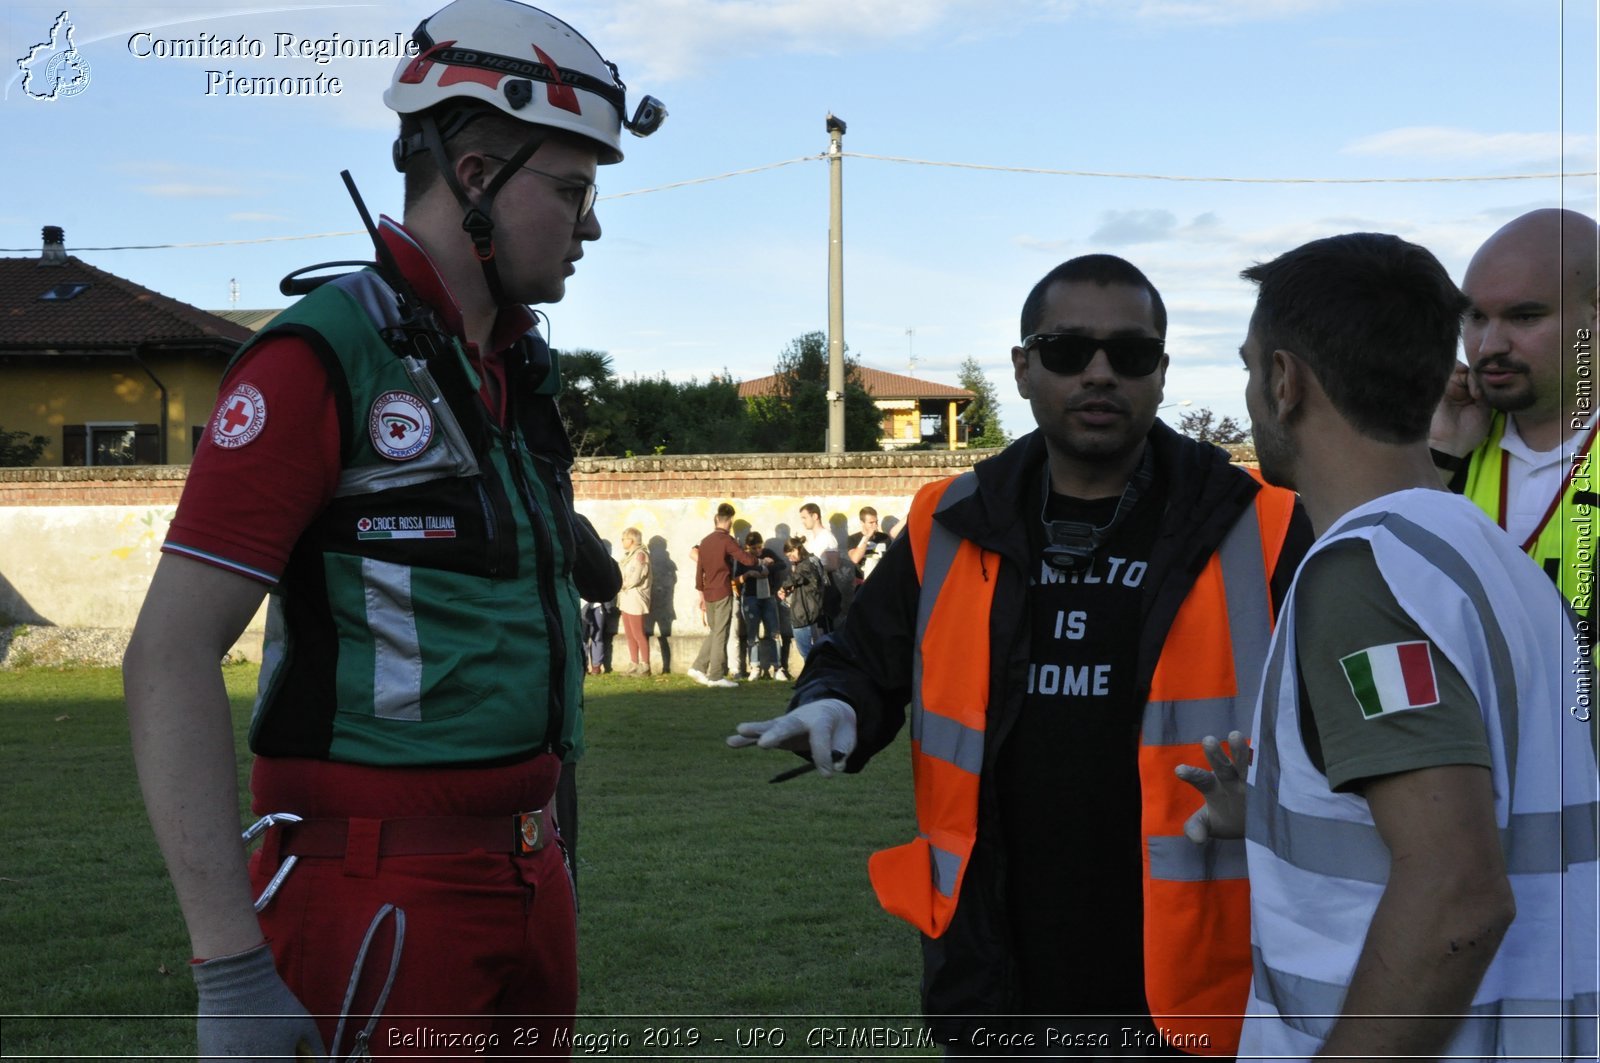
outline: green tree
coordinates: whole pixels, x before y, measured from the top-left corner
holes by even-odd
[[[777,379],[774,394],[747,400],[751,429],[751,444],[756,451],[778,453],[821,452],[825,449],[828,420],[828,343],[826,334],[816,330],[793,339],[783,351],[775,368]],[[882,415],[861,382],[856,363],[845,354],[845,450],[850,451],[871,451],[879,449]]]
[[[49,443],[48,437],[31,434],[25,431],[7,431],[0,427],[0,467],[23,466],[31,466],[35,464]]]
[[[611,454],[615,435],[614,401],[617,385],[611,358],[608,353],[586,349],[557,352],[563,388],[557,399],[557,406],[577,454],[581,456]]]
[[[1218,420],[1212,410],[1206,407],[1201,407],[1195,410],[1181,414],[1177,428],[1182,433],[1201,442],[1223,445],[1243,443],[1249,440],[1249,431],[1230,416],[1225,416]]]
[[[618,456],[662,454],[711,454],[749,451],[750,419],[731,376],[725,370],[723,375],[704,382],[695,379],[682,383],[670,381],[663,375],[620,381],[611,400],[615,409],[610,422],[615,432],[612,453]]]
[[[1011,441],[1001,426],[996,389],[984,373],[976,358],[968,357],[960,366],[958,379],[961,387],[972,392],[977,396],[963,411],[960,418],[969,428],[968,446],[981,448],[1003,447]]]

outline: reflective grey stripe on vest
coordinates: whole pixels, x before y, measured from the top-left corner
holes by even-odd
[[[978,770],[964,766],[975,745],[981,767],[983,735],[944,717],[934,717],[926,712],[922,695],[924,675],[922,644],[945,581],[952,568],[962,540],[934,519],[936,513],[971,495],[976,489],[976,474],[969,472],[957,477],[944,492],[934,512],[929,514],[930,532],[920,583],[918,613],[914,642],[912,688],[910,719],[912,739],[922,744],[922,752],[972,771]]]
[[[1247,790],[1248,835],[1261,840],[1279,859],[1313,873],[1377,884],[1387,883],[1390,861],[1388,850],[1372,825],[1289,811],[1277,802],[1281,773],[1276,751],[1277,711],[1263,711],[1256,783]],[[1366,515],[1339,526],[1329,535],[1379,525],[1438,569],[1468,596],[1483,627],[1497,690],[1509,782],[1514,790],[1517,714],[1515,679],[1509,646],[1482,583],[1464,557],[1440,537],[1398,514],[1384,512]],[[1532,844],[1509,846],[1509,836],[1528,829],[1544,839],[1560,839],[1563,827],[1553,813],[1514,815],[1503,838],[1510,873],[1523,874],[1564,870],[1560,846],[1541,849]],[[1264,687],[1276,704],[1289,647],[1283,639],[1269,665]]]
[[[1208,735],[1224,738],[1232,730],[1248,731],[1270,639],[1271,605],[1255,501],[1251,502],[1217,548],[1228,615],[1215,621],[1227,624],[1232,650],[1237,693],[1231,697],[1152,701],[1145,706],[1140,741],[1146,746],[1197,744]],[[1151,880],[1189,882],[1247,878],[1245,850],[1242,838],[1197,845],[1180,835],[1149,837],[1146,842]]]
[[[266,706],[269,702],[285,659],[288,642],[288,629],[284,614],[281,594],[273,593],[268,597],[261,665],[258,678],[258,691],[252,710],[252,727],[261,719]]]
[[[1597,859],[1597,833],[1600,829],[1600,808],[1594,801],[1583,805],[1565,805],[1561,812],[1529,813],[1512,816],[1509,828],[1502,832],[1502,845],[1509,874],[1562,873],[1574,864],[1593,862]]]
[[[1152,878],[1167,881],[1193,882],[1247,878],[1246,846],[1242,839],[1216,840],[1204,845],[1196,845],[1183,834],[1166,836],[1152,836],[1147,839]]]
[[[924,667],[922,644],[933,611],[961,544],[961,538],[942,526],[930,512],[930,534],[921,577],[917,623],[914,642],[912,696],[910,708],[911,737],[918,743],[922,754],[946,761],[967,772],[978,774],[982,766],[984,736],[982,731],[967,727],[946,717],[926,712],[922,696]],[[935,889],[945,897],[953,897],[962,863],[959,855],[940,848],[930,841],[930,873]],[[975,473],[968,472],[956,477],[941,497],[936,513],[971,495],[977,486]]]
[[[1148,702],[1142,717],[1141,744],[1152,746],[1198,743],[1209,734],[1223,739],[1231,729],[1247,730],[1270,645],[1271,607],[1256,505],[1253,501],[1216,549],[1224,584],[1229,636],[1232,647],[1234,671],[1238,692],[1231,697]]]
[[[367,627],[373,642],[373,697],[374,715],[382,720],[421,721],[422,654],[411,597],[411,569],[407,566],[363,558],[362,568]]]
[[[1483,1058],[1593,1056],[1596,1051],[1595,1015],[1600,995],[1582,992],[1566,1000],[1505,999],[1470,1007],[1450,1046],[1451,1055]],[[1342,1009],[1347,987],[1270,968],[1264,961],[1259,949],[1253,947],[1254,995],[1272,1005],[1285,1025],[1320,1041],[1327,1039]]]
[[[956,854],[940,848],[930,841],[930,873],[935,887],[942,896],[953,897],[961,866],[961,858]]]

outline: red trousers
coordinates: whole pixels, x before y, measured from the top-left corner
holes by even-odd
[[[339,1046],[331,1044],[360,945],[375,914],[387,903],[405,911],[405,932],[396,978],[369,1043],[375,1057],[568,1054],[576,997],[576,901],[558,843],[531,854],[471,852],[420,856],[383,856],[351,850],[343,859],[302,856],[260,918],[281,975],[319,1023],[327,1047],[343,1056],[368,1020],[389,973],[396,925],[388,918],[374,934]],[[544,806],[552,800],[559,766],[553,755],[510,767],[483,769],[377,769],[312,761],[258,758],[251,784],[256,813],[293,812],[304,817],[404,817],[424,815],[508,815]],[[280,863],[273,830],[250,864],[254,889],[262,890]]]
[[[624,612],[621,617],[628,644],[631,663],[650,663],[649,647],[644,630],[644,614],[631,614]]]

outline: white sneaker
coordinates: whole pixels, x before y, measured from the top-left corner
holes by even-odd
[[[687,671],[688,677],[699,684],[708,686],[712,683],[705,674],[698,669],[690,667]]]
[[[722,688],[729,689],[738,688],[739,683],[727,677],[724,677],[717,680],[707,682],[707,685],[713,688]]]
[[[780,668],[777,672],[775,678],[783,682],[792,682],[792,677],[787,669]]]

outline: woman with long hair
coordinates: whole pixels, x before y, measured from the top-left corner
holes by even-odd
[[[794,536],[785,541],[784,552],[790,563],[780,594],[789,606],[794,636],[795,646],[804,662],[819,632],[816,625],[821,618],[823,609],[823,588],[826,577],[820,559],[806,551],[804,536]]]

